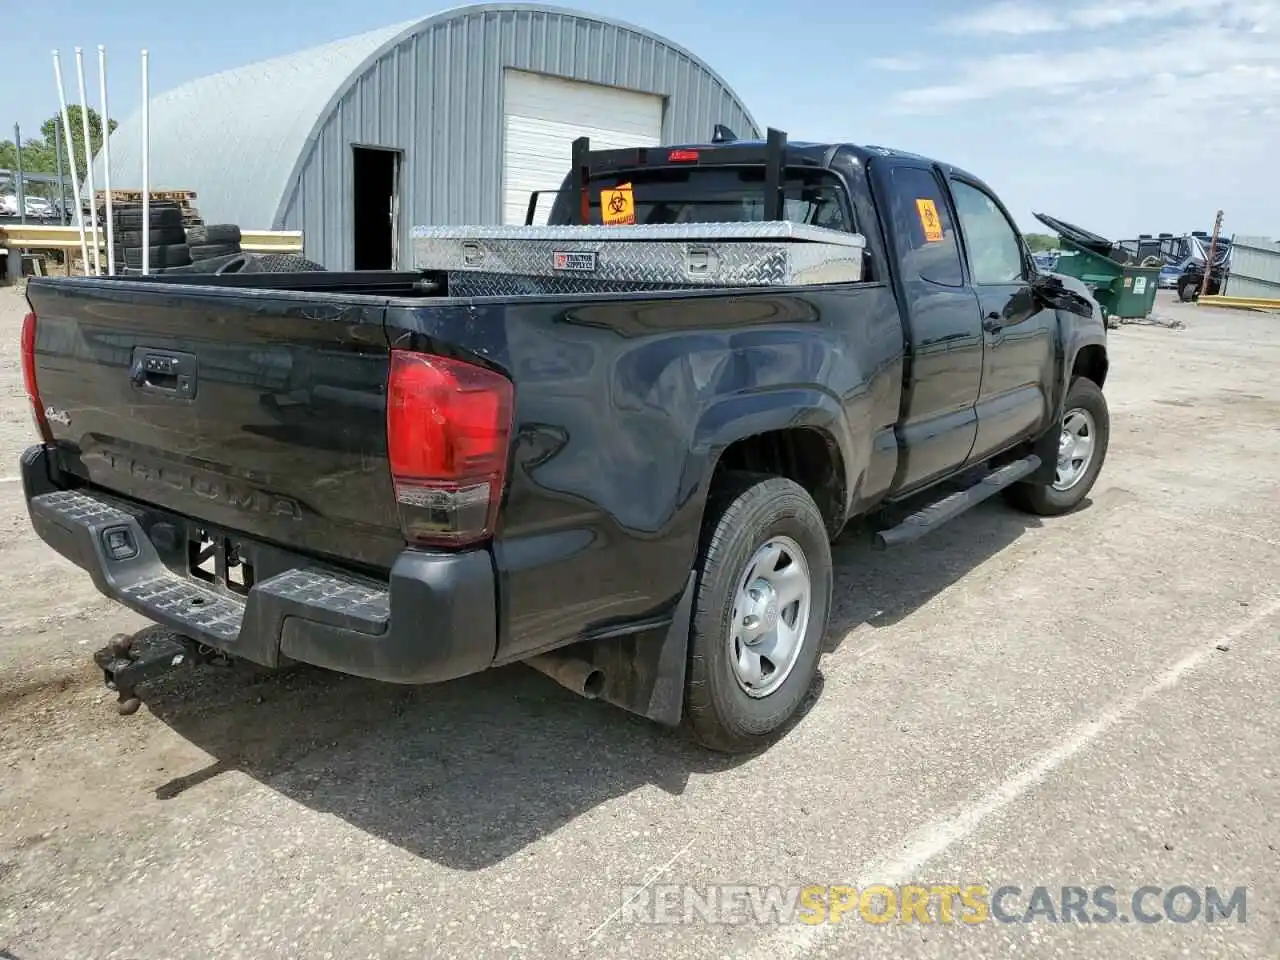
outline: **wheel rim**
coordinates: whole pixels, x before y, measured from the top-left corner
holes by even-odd
[[[1075,486],[1086,476],[1095,454],[1097,432],[1096,423],[1091,413],[1083,408],[1074,408],[1064,415],[1060,436],[1056,476],[1053,488],[1059,491],[1069,490]]]
[[[789,537],[779,536],[770,539],[755,552],[747,564],[736,591],[728,640],[729,657],[736,681],[746,694],[754,698],[767,697],[784,683],[798,660],[807,630],[812,602],[812,584],[807,560],[798,543]]]

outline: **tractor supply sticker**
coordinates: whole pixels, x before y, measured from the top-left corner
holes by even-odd
[[[601,205],[602,223],[606,225],[623,225],[635,223],[635,212],[634,195],[632,183],[618,184],[614,189],[601,189]]]
[[[934,200],[930,198],[918,198],[915,200],[926,242],[937,242],[943,240],[943,230]]]
[[[594,272],[597,268],[597,254],[592,251],[568,251],[564,252],[552,252],[552,268],[557,271],[582,272]]]
[[[1144,294],[1147,283],[1147,279],[1144,277],[1139,277],[1134,280],[1133,290],[1134,294],[1139,295]]]

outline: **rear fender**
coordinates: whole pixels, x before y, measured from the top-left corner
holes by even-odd
[[[707,409],[696,427],[693,447],[694,455],[700,459],[693,469],[701,479],[700,490],[703,509],[716,468],[724,451],[735,442],[773,431],[802,428],[814,430],[824,436],[838,459],[836,466],[845,481],[843,509],[846,514],[866,466],[866,457],[858,458],[857,447],[839,399],[829,392],[813,388],[798,387],[737,394],[725,397]]]
[[[678,724],[682,715],[683,689],[692,613],[697,587],[697,544],[688,559],[690,574],[667,627],[584,643],[583,656],[602,670],[606,679],[601,698],[626,710],[667,725]],[[833,395],[816,389],[797,388],[743,393],[725,397],[706,409],[696,426],[688,476],[701,478],[697,490],[699,512],[704,517],[711,483],[722,453],[734,442],[778,430],[802,428],[818,431],[832,444],[848,489],[853,449],[840,403]],[[846,489],[846,510],[850,492]]]

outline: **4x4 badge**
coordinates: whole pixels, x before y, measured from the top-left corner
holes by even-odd
[[[51,406],[47,406],[44,412],[46,419],[51,422],[60,424],[64,426],[70,426],[71,422],[71,417],[67,411],[57,409]]]

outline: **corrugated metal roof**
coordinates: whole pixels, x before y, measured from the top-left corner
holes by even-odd
[[[615,38],[614,59],[621,58],[606,76],[583,75],[581,79],[643,89],[641,79],[656,71],[653,51],[662,48],[672,53],[661,74],[670,67],[690,94],[663,126],[684,130],[686,123],[674,123],[691,110],[703,119],[693,129],[709,131],[722,117],[712,107],[719,90],[737,104],[752,130],[738,133],[758,133],[758,126],[715,72],[687,50],[643,28],[574,10],[537,4],[494,2],[459,7],[281,57],[202,78],[152,98],[150,121],[150,176],[152,189],[188,189],[197,191],[196,205],[207,222],[232,222],[251,229],[271,229],[280,222],[313,153],[311,141],[319,139],[335,114],[345,121],[344,105],[367,72],[391,75],[376,68],[380,57],[395,57],[395,50],[408,44],[418,67],[416,37],[466,34],[459,50],[451,43],[443,56],[457,52],[459,68],[477,55],[490,59],[500,55],[512,65],[572,76],[578,40],[586,44],[606,26]],[[141,180],[140,112],[122,122],[111,137],[112,187],[138,188]],[[521,51],[490,49],[473,32],[487,26],[507,30],[499,44],[505,48],[520,38]],[[407,126],[414,126],[413,103],[383,103],[380,108],[398,115],[408,109]],[[596,66],[610,62],[609,51],[601,49],[586,59]],[[367,92],[380,98],[396,98],[396,90],[373,86]],[[495,152],[486,159],[501,180],[501,157]],[[547,34],[553,26],[566,30],[563,43]],[[95,184],[102,184],[101,157],[95,160]]]
[[[197,79],[150,99],[150,177],[152,189],[196,189],[196,203],[205,218],[261,229],[269,228],[289,178],[309,136],[336,93],[349,82],[353,73],[386,43],[418,22],[408,21],[324,45]],[[111,137],[112,185],[118,188],[138,188],[141,184],[141,111],[122,121]],[[95,162],[95,185],[102,187],[101,156]]]

